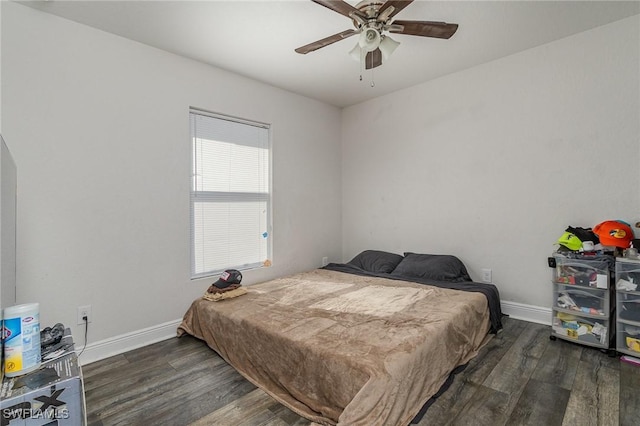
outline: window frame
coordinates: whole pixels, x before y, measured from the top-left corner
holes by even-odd
[[[226,269],[237,269],[242,271],[270,266],[273,261],[272,218],[273,192],[272,179],[273,173],[272,164],[272,133],[270,124],[209,111],[193,107],[189,107],[189,134],[190,154],[189,209],[190,223],[189,230],[190,238],[189,242],[190,248],[190,276],[192,280],[218,275]],[[194,150],[196,136],[192,122],[192,115],[198,115],[264,129],[268,132],[266,145],[268,153],[267,158],[268,175],[267,180],[267,193],[249,192],[197,191],[195,183],[196,174],[195,165],[196,158]],[[266,258],[259,262],[249,262],[238,265],[228,265],[223,268],[200,272],[196,272],[196,265],[195,246],[196,242],[195,233],[196,233],[194,207],[195,202],[217,202],[223,199],[231,202],[266,201],[266,225],[267,229],[266,246]],[[214,199],[213,193],[217,194]]]

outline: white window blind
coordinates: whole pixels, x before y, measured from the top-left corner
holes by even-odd
[[[192,278],[216,274],[226,269],[247,269],[262,266],[265,260],[270,259],[270,176],[269,125],[262,124],[191,110],[190,117],[192,148],[191,227],[191,242]]]

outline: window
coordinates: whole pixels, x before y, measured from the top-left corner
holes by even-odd
[[[242,120],[191,109],[190,120],[192,147],[191,222],[191,277],[196,278],[216,274],[226,269],[248,269],[262,266],[270,257],[270,172],[269,125]]]

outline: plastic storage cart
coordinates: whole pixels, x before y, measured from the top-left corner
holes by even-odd
[[[617,330],[616,345],[617,352],[627,354],[635,357],[640,358],[640,261],[623,258],[616,259],[615,276],[616,302],[616,326]]]
[[[611,303],[612,295],[610,282],[614,263],[614,257],[605,255],[582,255],[578,253],[554,253],[553,257],[555,264],[553,275],[552,329],[550,338],[554,340],[558,338],[593,347],[608,350],[614,347],[614,341],[615,329],[612,320],[614,316],[615,305]]]

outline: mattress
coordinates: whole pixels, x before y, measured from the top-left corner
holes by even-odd
[[[407,425],[443,384],[452,370],[473,358],[486,340],[491,327],[489,302],[483,293],[456,290],[383,277],[357,275],[333,270],[319,269],[248,286],[246,295],[218,302],[197,299],[192,303],[178,329],[178,336],[186,333],[203,340],[248,380],[303,417],[323,425],[375,426]]]

